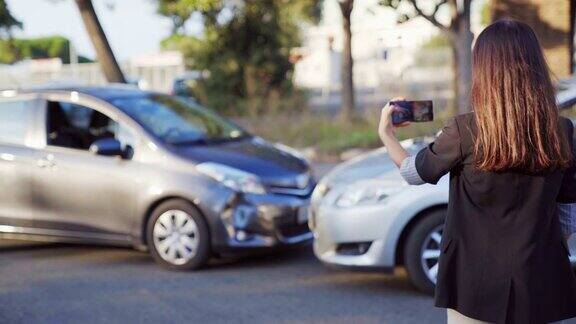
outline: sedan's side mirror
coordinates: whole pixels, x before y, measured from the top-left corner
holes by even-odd
[[[124,157],[124,150],[121,143],[117,139],[111,138],[103,138],[105,139],[100,139],[93,142],[89,147],[89,151],[97,155],[108,156],[119,156]]]

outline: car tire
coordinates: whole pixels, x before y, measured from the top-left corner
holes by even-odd
[[[187,201],[180,199],[173,199],[160,204],[152,213],[148,221],[146,231],[146,235],[150,253],[156,263],[165,268],[176,270],[194,270],[200,268],[206,264],[210,257],[210,240],[208,227],[204,218],[194,206]]]
[[[411,280],[415,287],[421,291],[428,294],[433,294],[435,287],[435,277],[432,281],[434,270],[437,274],[438,260],[440,253],[440,240],[446,215],[446,210],[436,210],[427,213],[417,222],[408,235],[404,249],[404,264]]]

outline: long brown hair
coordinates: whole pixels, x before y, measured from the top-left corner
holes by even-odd
[[[474,144],[474,155],[477,168],[486,171],[495,171],[518,170],[526,172],[536,172],[566,168],[572,157],[568,142],[559,124],[559,116],[549,71],[538,40],[533,30],[527,25],[521,22],[512,20],[501,20],[490,25],[478,36],[473,51],[473,69],[472,106],[474,107],[478,131]]]

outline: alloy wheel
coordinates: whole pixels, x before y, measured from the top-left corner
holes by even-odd
[[[422,245],[421,252],[421,264],[424,272],[428,279],[435,284],[437,277],[439,263],[438,263],[441,251],[440,244],[442,236],[443,229],[444,225],[439,225],[432,230],[427,236],[424,240]]]

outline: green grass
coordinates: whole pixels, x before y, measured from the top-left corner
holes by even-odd
[[[364,148],[368,149],[380,147],[381,143],[378,137],[377,128],[379,118],[377,114],[347,122],[324,115],[307,113],[293,115],[271,115],[254,118],[243,118],[238,121],[253,133],[271,141],[278,142],[298,149],[313,147],[324,158],[333,159],[338,157],[343,151],[354,148]],[[445,119],[441,118],[430,123],[414,123],[397,131],[398,139],[404,139],[427,135],[432,135],[438,131],[444,123]]]

